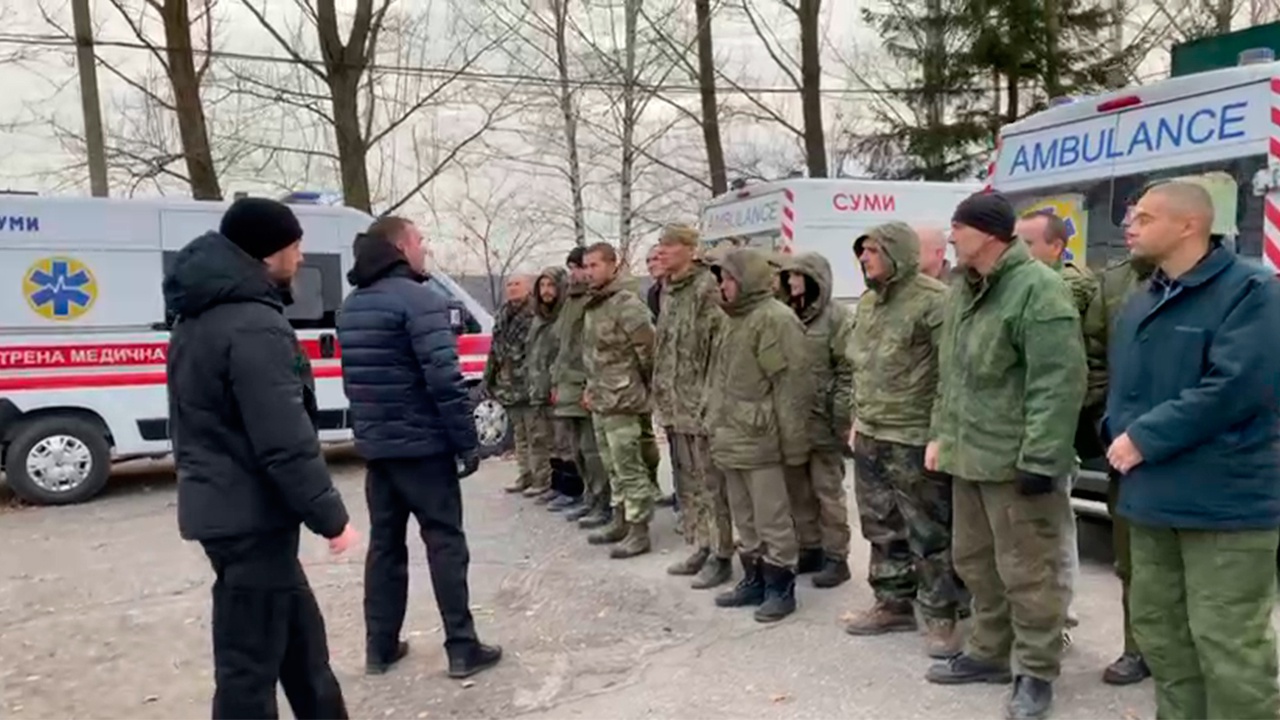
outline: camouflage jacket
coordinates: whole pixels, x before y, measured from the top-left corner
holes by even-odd
[[[553,374],[554,364],[560,348],[557,323],[563,304],[567,282],[567,273],[563,268],[553,267],[542,272],[535,283],[535,312],[528,336],[528,378],[530,403],[535,406],[547,406],[552,404]],[[555,302],[548,304],[543,302],[537,289],[539,283],[548,276],[555,284],[557,291]]]
[[[848,306],[831,300],[832,273],[829,262],[821,254],[803,253],[789,259],[781,279],[783,287],[788,287],[790,274],[799,274],[805,278],[806,291],[803,305],[795,309],[804,326],[814,392],[809,418],[809,435],[813,450],[836,450],[846,447],[852,419],[853,367],[847,351],[853,327],[853,312]]]
[[[1083,315],[1082,325],[1087,353],[1090,359],[1089,367],[1088,388],[1084,405],[1088,408],[1100,408],[1105,404],[1108,382],[1107,358],[1110,333],[1117,314],[1131,295],[1150,277],[1154,268],[1139,260],[1125,259],[1108,267],[1098,275],[1093,297]]]
[[[1059,261],[1055,267],[1066,284],[1079,313],[1083,317],[1095,294],[1098,284],[1098,280],[1094,274],[1086,268],[1082,268],[1070,262]]]
[[[739,282],[739,293],[734,302],[723,305],[727,315],[723,331],[715,338],[710,376],[706,392],[706,422],[712,458],[718,467],[730,469],[752,469],[782,464],[793,466],[806,463],[811,449],[807,422],[814,399],[803,326],[792,310],[771,295],[770,278],[774,274],[765,257],[758,251],[744,249],[731,251],[713,267],[713,272],[727,273]]]
[[[869,235],[878,241],[884,256],[892,266],[892,275],[882,283],[872,282],[857,304],[855,328],[849,348],[854,370],[854,410],[858,433],[880,440],[923,447],[928,441],[930,424],[938,386],[938,349],[948,289],[944,283],[919,272],[919,242],[915,233],[903,223],[890,223],[871,230]]]
[[[589,291],[584,322],[584,364],[586,375],[586,394],[591,412],[606,415],[636,414],[647,415],[650,411],[650,386],[653,370],[654,328],[648,305],[629,286],[627,277],[618,276],[602,289]]]
[[[934,405],[930,436],[940,444],[940,471],[970,481],[1013,481],[1019,472],[1058,477],[1066,475],[1075,463],[1074,439],[1086,385],[1086,364],[1079,315],[1064,282],[1053,269],[1032,259],[1023,243],[1013,242],[985,278],[972,275],[949,292],[939,351],[939,396]]]
[[[581,405],[586,384],[586,373],[584,361],[583,331],[586,305],[588,298],[586,284],[569,281],[567,288],[567,296],[559,311],[555,331],[559,344],[552,370],[556,399],[554,414],[560,417],[587,417],[590,413]]]
[[[713,339],[723,324],[724,314],[719,305],[719,290],[713,275],[701,265],[694,264],[684,276],[664,282],[661,303],[662,311],[657,320],[653,390],[654,409],[659,423],[677,433],[692,435],[705,434],[702,420],[703,404]]]
[[[533,296],[517,305],[507,301],[500,309],[493,329],[490,350],[485,367],[483,382],[488,394],[500,403],[507,406],[523,405],[529,403],[529,393],[527,371],[527,343],[529,330],[533,317]]]

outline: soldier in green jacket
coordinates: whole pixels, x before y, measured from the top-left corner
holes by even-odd
[[[649,416],[655,334],[649,308],[635,292],[624,288],[628,279],[623,275],[616,250],[607,243],[597,243],[588,248],[584,257],[590,285],[584,324],[584,364],[587,375],[584,404],[591,412],[597,442],[611,479],[613,508],[610,524],[587,539],[593,544],[618,544],[609,554],[616,559],[630,558],[651,551],[649,527],[657,494],[645,456],[644,425]]]
[[[672,575],[697,575],[692,586],[698,589],[714,587],[730,580],[733,551],[733,529],[723,476],[711,461],[709,443],[702,417],[712,343],[725,321],[717,283],[709,270],[694,260],[700,239],[697,230],[683,226],[666,227],[659,241],[667,267],[657,320],[653,397],[655,414],[671,440],[673,467],[685,540],[695,548],[692,555],[667,568]]]
[[[807,465],[786,467],[786,478],[799,547],[798,574],[815,573],[811,583],[817,588],[833,588],[849,580],[851,576],[847,561],[851,531],[848,521],[846,492],[843,484],[845,476],[845,456],[852,419],[853,367],[847,351],[854,321],[853,312],[848,306],[831,300],[832,269],[826,258],[815,252],[788,257],[782,273],[782,285],[789,290],[790,305],[804,325],[816,393],[809,417],[811,452]]]
[[[1011,718],[1042,718],[1052,705],[1052,683],[1060,673],[1068,595],[1060,568],[1062,536],[1069,511],[1066,479],[1075,466],[1074,430],[1085,392],[1086,363],[1078,313],[1064,282],[1053,270],[1034,260],[1014,234],[1016,218],[1009,201],[997,193],[977,193],[959,204],[952,217],[952,235],[958,263],[966,269],[966,278],[954,287],[947,303],[939,350],[939,398],[935,401],[925,465],[953,476],[953,562],[972,596],[972,624],[963,653],[930,669],[925,678],[938,684],[1015,683],[1006,714]],[[1014,679],[1010,671],[1010,653],[1019,673]]]
[[[537,428],[529,400],[527,369],[528,332],[534,316],[531,280],[526,274],[508,277],[505,284],[506,301],[498,310],[491,338],[491,345],[482,380],[484,392],[504,407],[512,427],[519,474],[514,484],[505,488],[506,492],[538,494],[544,491],[532,492],[532,488],[549,486],[550,466],[544,469],[533,461],[534,446],[545,445],[547,439],[537,437]]]
[[[535,498],[535,502],[547,505],[549,510],[559,511],[579,499],[582,493],[581,481],[576,468],[569,429],[564,423],[556,421],[554,411],[555,403],[553,369],[560,346],[558,320],[564,303],[567,274],[562,267],[550,267],[538,275],[535,284],[535,315],[529,331],[528,370],[531,404],[541,436],[550,442],[535,452],[547,456],[546,461],[551,469],[550,485],[546,491]]]
[[[926,623],[926,653],[942,660],[958,652],[957,618],[960,594],[951,556],[952,481],[949,476],[924,469],[925,452],[938,383],[938,348],[947,292],[946,284],[920,272],[918,234],[902,222],[891,222],[872,229],[854,243],[854,252],[862,264],[868,288],[859,300],[850,350],[854,373],[854,411],[856,422],[854,443],[855,489],[863,534],[871,546],[869,581],[875,596],[874,606],[856,616],[845,628],[852,636],[914,631],[917,627],[914,603]]]
[[[775,622],[794,612],[796,604],[794,589],[798,550],[785,478],[785,468],[808,464],[810,442],[807,422],[814,397],[803,326],[792,311],[770,294],[772,272],[765,255],[750,249],[732,250],[711,268],[720,285],[722,305],[728,317],[723,330],[716,339],[707,391],[706,423],[713,462],[725,475],[732,515],[739,536],[744,577],[734,589],[714,599],[721,608],[759,605],[754,618],[761,622]]]
[[[604,527],[610,521],[611,501],[609,478],[598,449],[590,413],[583,405],[583,397],[587,381],[584,360],[583,334],[588,285],[584,264],[585,249],[573,248],[566,260],[569,276],[566,299],[560,311],[555,331],[559,341],[559,348],[552,368],[555,417],[569,437],[574,461],[584,484],[584,500],[579,507],[566,510],[566,519],[584,529]]]
[[[1091,359],[1084,414],[1092,418],[1101,418],[1104,413],[1108,383],[1107,360],[1110,334],[1117,314],[1131,295],[1146,282],[1155,270],[1154,264],[1141,258],[1130,257],[1107,268],[1100,275],[1094,297],[1084,315],[1083,326],[1087,352]],[[1114,552],[1116,572],[1121,581],[1124,625],[1123,653],[1104,670],[1103,681],[1113,685],[1133,685],[1150,676],[1150,671],[1134,639],[1130,620],[1129,597],[1131,569],[1129,543],[1129,523],[1116,512],[1122,476],[1113,470],[1109,472],[1107,504],[1112,523]]]

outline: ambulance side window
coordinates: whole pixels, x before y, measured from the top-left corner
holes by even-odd
[[[336,317],[343,299],[344,286],[341,273],[341,257],[335,253],[306,255],[293,284],[293,302],[285,308],[284,314],[292,326],[298,329],[331,329],[336,327]],[[170,270],[177,255],[177,251],[165,251],[162,258],[163,268],[166,273]],[[176,318],[166,315],[162,322],[155,323],[155,329],[169,329]]]
[[[1019,215],[1037,210],[1051,210],[1065,221],[1070,237],[1067,248],[1073,253],[1073,262],[1097,268],[1106,265],[1114,254],[1117,243],[1123,249],[1123,237],[1110,222],[1112,187],[1111,179],[1106,177],[1059,185],[1013,192],[1007,195]]]

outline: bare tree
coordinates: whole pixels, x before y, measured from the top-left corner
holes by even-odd
[[[461,246],[478,264],[488,279],[492,307],[499,307],[503,299],[503,283],[507,277],[535,258],[550,240],[547,225],[541,221],[541,213],[523,191],[523,183],[508,175],[495,183],[475,181],[465,169],[461,174],[465,191],[456,211],[457,222],[462,231]]]
[[[698,76],[702,115],[702,126],[708,161],[712,193],[717,196],[728,191],[725,159],[720,132],[719,117],[716,94],[715,65],[713,42],[711,0],[695,0],[695,9],[697,24],[698,54]]]

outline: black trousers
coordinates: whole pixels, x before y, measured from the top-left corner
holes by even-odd
[[[345,720],[348,716],[342,691],[330,667],[324,620],[298,558],[299,529],[208,541],[202,543],[215,573],[212,627],[216,685],[212,711],[214,720],[278,718],[276,683],[281,684],[295,716],[300,720]]]
[[[439,455],[430,457],[374,460],[367,463],[366,494],[371,526],[365,572],[365,609],[367,653],[374,660],[390,660],[399,640],[406,610],[409,583],[407,539],[407,526],[410,515],[416,518],[426,550],[431,579],[446,638],[445,647],[450,654],[467,652],[478,642],[469,605],[468,579],[469,552],[462,526],[463,517],[462,500],[456,462],[452,456]]]

